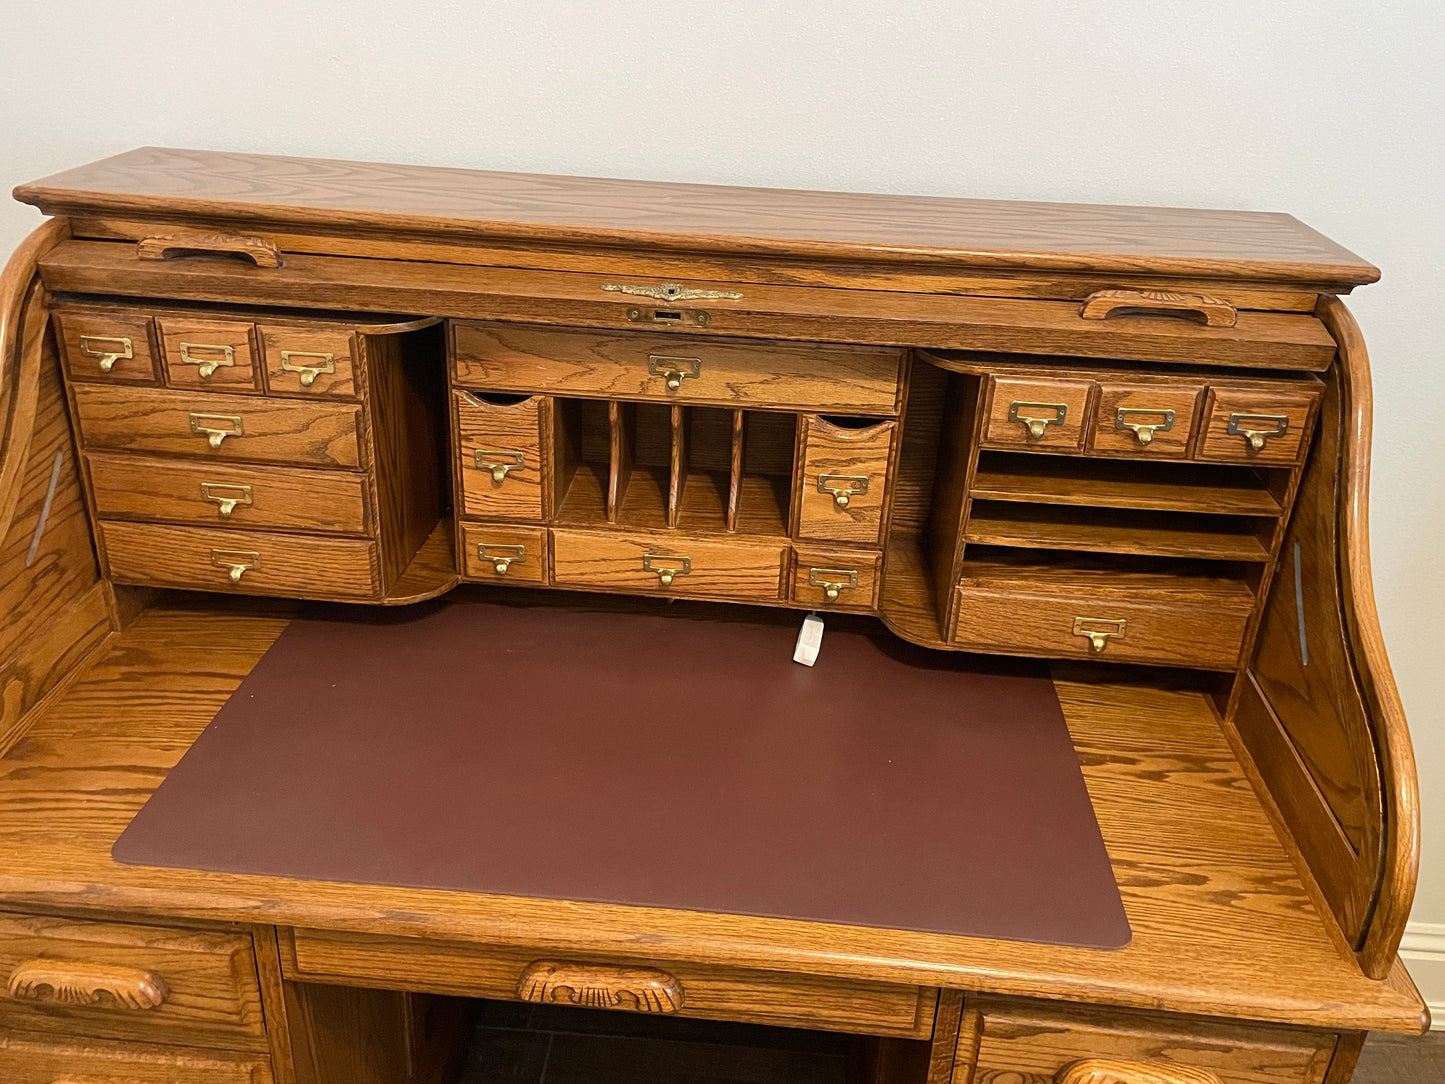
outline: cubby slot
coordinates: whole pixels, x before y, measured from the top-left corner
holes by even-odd
[[[1269,560],[1269,544],[1276,522],[1268,518],[1017,503],[988,500],[974,501],[965,529],[965,542],[1018,547],[1227,560],[1262,561]]]
[[[1276,517],[1282,514],[1282,499],[1288,487],[1289,471],[1165,461],[1143,462],[1124,460],[1042,456],[983,450],[980,454],[970,494],[976,499],[985,500],[1171,512]]]
[[[556,419],[554,479],[558,522],[594,525],[610,521],[614,518],[609,505],[609,493],[614,475],[609,418],[609,408],[615,405],[602,401],[567,399],[557,399],[556,404]]]
[[[984,583],[1022,588],[1091,589],[1122,594],[1142,600],[1213,599],[1252,603],[1259,581],[1260,565],[1250,562],[1167,558],[1135,554],[1083,553],[982,545],[973,545],[960,566],[960,583]]]

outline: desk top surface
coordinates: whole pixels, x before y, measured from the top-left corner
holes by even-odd
[[[1378,280],[1378,269],[1325,236],[1284,213],[1008,201],[771,189],[515,173],[163,148],[140,148],[18,187],[14,196],[54,214],[160,217],[183,215],[238,226],[248,223],[455,239],[593,246],[631,246],[658,250],[982,268],[1197,276],[1350,287]]]
[[[1410,1031],[1419,1027],[1421,1002],[1401,967],[1386,983],[1368,980],[1322,922],[1223,735],[1206,695],[1120,681],[1054,681],[1135,937],[1120,951],[1102,951],[910,931],[615,905],[126,866],[111,859],[110,846],[288,623],[287,610],[272,606],[209,608],[199,601],[144,613],[0,761],[0,899],[9,904],[299,926],[673,960],[1051,997],[1331,1027]]]

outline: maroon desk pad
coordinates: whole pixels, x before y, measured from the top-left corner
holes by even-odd
[[[1122,947],[1132,935],[1051,680],[1041,666],[988,663],[915,648],[884,632],[829,629],[814,669],[790,661],[796,625],[461,602],[394,611],[320,609],[291,623],[113,846],[120,863],[763,916],[1102,948]]]

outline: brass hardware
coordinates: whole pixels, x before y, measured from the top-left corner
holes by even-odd
[[[1150,444],[1156,432],[1166,432],[1172,430],[1176,413],[1172,410],[1121,407],[1117,410],[1115,424],[1116,429],[1133,431],[1141,445]],[[1141,423],[1128,420],[1133,415],[1157,416],[1163,421],[1152,423]]]
[[[222,517],[229,517],[238,505],[252,506],[253,502],[252,486],[246,485],[216,483],[201,483],[201,492],[203,500],[218,503],[218,514]]]
[[[684,324],[708,325],[710,321],[710,314],[704,310],[689,309],[642,307],[634,306],[627,309],[626,314],[629,321],[679,325]]]
[[[849,570],[818,568],[809,568],[808,585],[823,587],[825,599],[829,602],[836,602],[843,590],[856,589],[858,585],[858,571]]]
[[[661,587],[670,587],[676,576],[691,574],[691,562],[689,557],[647,554],[643,556],[642,565],[643,570],[657,574]]]
[[[680,284],[669,283],[656,285],[628,285],[607,283],[602,286],[602,290],[636,296],[647,297],[662,301],[669,302],[702,299],[741,299],[744,295],[739,292],[687,288]]]
[[[492,450],[475,450],[474,455],[474,464],[477,470],[489,471],[495,484],[501,484],[511,471],[525,469],[524,453]]]
[[[1020,422],[1026,426],[1029,439],[1042,439],[1048,425],[1062,425],[1066,418],[1068,409],[1067,404],[1015,401],[1010,404],[1007,420]],[[1053,411],[1053,417],[1041,416],[1040,411]]]
[[[665,377],[667,392],[675,392],[680,388],[684,378],[699,378],[701,373],[702,360],[698,358],[668,356],[655,354],[648,357],[648,373]]]
[[[1265,446],[1267,439],[1284,435],[1288,428],[1289,417],[1282,415],[1248,414],[1231,414],[1227,429],[1228,434],[1245,437],[1253,451],[1261,451]],[[1259,423],[1268,423],[1269,428],[1262,427]]]
[[[100,372],[109,373],[118,360],[130,359],[134,357],[132,339],[128,337],[83,336],[78,339],[82,353],[97,358]],[[102,348],[101,344],[119,344],[117,349]]]
[[[208,437],[209,446],[214,449],[220,448],[223,441],[227,436],[244,436],[242,418],[236,415],[209,414],[203,413],[190,413],[189,418],[191,431],[198,435],[204,435]]]
[[[181,342],[179,346],[180,360],[182,364],[193,364],[198,366],[198,375],[203,379],[209,379],[219,367],[234,367],[234,349],[231,345],[217,344],[197,344]],[[197,358],[191,356],[193,351],[217,351],[223,356],[214,358]]]
[[[817,491],[832,496],[837,508],[844,509],[848,507],[853,496],[867,494],[869,487],[869,478],[865,476],[834,474],[819,474],[817,481]]]
[[[485,561],[489,561],[493,564],[495,575],[504,576],[512,564],[524,561],[526,557],[525,545],[509,545],[478,543],[476,548],[478,559]],[[503,551],[503,555],[489,554],[487,550],[498,551]]]
[[[1088,638],[1093,654],[1101,654],[1105,649],[1110,638],[1121,639],[1125,637],[1126,619],[1102,619],[1079,617],[1073,621],[1072,635]]]
[[[228,577],[231,583],[239,583],[245,571],[261,569],[261,558],[259,552],[251,551],[212,550],[212,563],[217,567],[228,569]]]
[[[280,353],[282,371],[298,373],[301,387],[306,388],[312,387],[318,375],[335,373],[334,354],[329,352],[318,352],[283,350]],[[319,364],[314,365],[296,364],[292,362],[293,358],[319,359]]]

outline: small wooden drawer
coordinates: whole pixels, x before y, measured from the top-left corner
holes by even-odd
[[[984,443],[991,446],[1012,449],[1035,449],[1077,453],[1081,449],[1093,383],[1087,380],[993,376],[989,381]]]
[[[120,454],[90,454],[87,459],[97,516],[103,519],[132,519],[256,529],[309,531],[364,536],[370,531],[366,477],[359,473],[234,464],[212,464]]]
[[[459,456],[462,515],[507,519],[540,520],[543,515],[543,420],[551,401],[545,397],[486,396],[460,391],[453,394],[456,439],[455,454]]]
[[[876,607],[881,555],[878,551],[843,549],[800,544],[794,548],[791,599],[797,604],[815,608],[871,610]]]
[[[552,555],[554,583],[559,586],[587,587],[650,594],[768,600],[778,600],[788,547],[782,543],[711,539],[705,540],[678,533],[641,534],[604,531],[552,530]]]
[[[1236,665],[1253,605],[1253,597],[1243,585],[1198,589],[1180,578],[1178,584],[1133,592],[1125,586],[1030,584],[965,579],[957,590],[953,643],[977,651],[1232,670]]]
[[[1205,415],[1205,426],[1197,458],[1218,461],[1291,465],[1299,460],[1313,421],[1314,409],[1319,397],[1319,385],[1306,383],[1260,382],[1247,385],[1211,385]]]
[[[461,523],[461,562],[466,578],[494,583],[511,582],[536,585],[548,583],[549,541],[546,529],[539,527],[469,523]]]
[[[555,958],[524,949],[299,929],[282,939],[282,965],[288,980],[383,983],[389,988],[493,999],[588,1005],[597,1008],[749,1022],[888,1036],[927,1038],[932,1031],[937,992],[933,988],[840,980],[676,962]]]
[[[144,315],[125,313],[106,314],[86,312],[61,312],[57,317],[67,375],[71,381],[89,381],[118,384],[158,385],[160,380],[151,346],[151,319]]]
[[[107,387],[91,384],[72,388],[82,441],[88,449],[144,452],[193,456],[207,459],[264,462],[288,465],[356,469],[363,464],[358,408],[354,405],[300,402],[152,389]]]
[[[979,1032],[975,1066],[963,1065],[963,1076],[977,1084],[1092,1084],[1099,1080],[1139,1081],[1151,1084],[1321,1084],[1337,1044],[1335,1033],[1231,1024],[1089,1008],[1034,1007],[1030,1002],[970,1002]],[[959,1054],[967,1059],[972,1053],[964,1043]]]
[[[1101,381],[1098,386],[1093,423],[1088,443],[1090,453],[1097,455],[1162,458],[1185,458],[1189,455],[1196,413],[1205,387],[1201,384],[1170,384],[1121,381]]]
[[[0,1036],[0,1064],[5,1084],[155,1084],[272,1084],[273,1078],[267,1057],[236,1057],[201,1051],[99,1043],[55,1043],[34,1041],[14,1036]]]
[[[205,932],[63,918],[5,914],[0,920],[0,1034],[16,1029],[60,1035],[218,1046],[244,1050],[267,1050],[256,968],[249,936],[230,933]]]
[[[354,356],[354,337],[348,329],[340,327],[293,327],[259,324],[257,334],[265,364],[265,383],[268,394],[316,398],[354,399],[361,397]]]
[[[798,535],[802,537],[879,544],[887,505],[889,466],[896,422],[810,416],[804,419],[803,449],[799,504]]]
[[[454,322],[453,374],[457,385],[512,391],[545,390],[553,395],[639,398],[690,403],[865,414],[897,414],[904,351],[897,349],[684,337],[666,334],[588,332],[513,325]]]
[[[379,560],[376,544],[370,541],[211,528],[105,521],[100,524],[100,541],[111,578],[118,582],[139,585],[318,599],[364,599],[377,597],[381,590]]]
[[[252,343],[254,327],[248,322],[160,317],[157,322],[164,359],[166,383],[170,387],[226,391],[256,392],[259,387]]]

